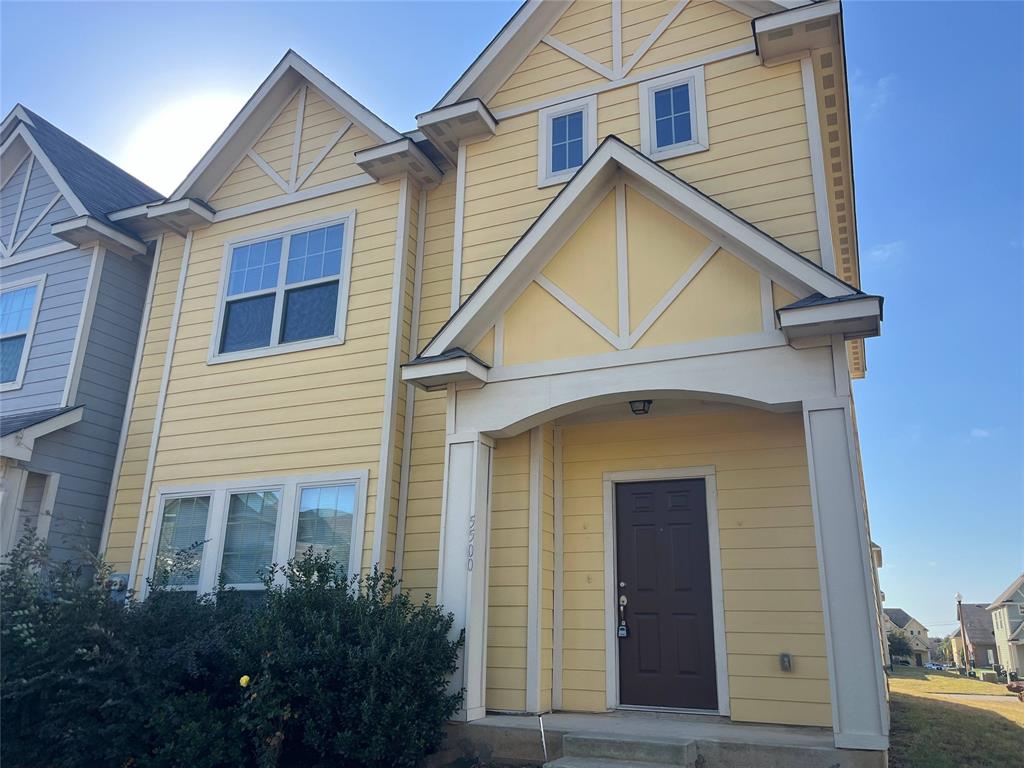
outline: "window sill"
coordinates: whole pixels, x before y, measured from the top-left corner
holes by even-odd
[[[550,175],[543,178],[539,178],[537,188],[543,188],[558,184],[563,184],[569,182],[582,165],[568,171]]]
[[[334,335],[336,336],[323,337],[296,342],[267,347],[263,347],[226,353],[215,353],[211,350],[206,364],[212,365],[279,355],[294,352],[317,349],[344,344],[344,335]]]
[[[650,152],[650,158],[655,161],[661,161],[709,150],[709,145],[694,141],[688,143],[670,146],[663,149],[655,150]]]

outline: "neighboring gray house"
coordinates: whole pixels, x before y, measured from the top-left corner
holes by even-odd
[[[137,235],[107,218],[108,213],[161,199],[158,193],[28,110],[17,105],[0,126],[0,396],[0,547],[5,553],[27,529],[47,540],[54,558],[67,559],[98,549],[151,272],[152,248]]]

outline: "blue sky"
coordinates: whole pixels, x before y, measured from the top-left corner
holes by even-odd
[[[863,286],[886,296],[884,336],[868,341],[869,378],[855,385],[873,536],[885,549],[882,582],[888,605],[906,608],[939,635],[954,629],[953,593],[959,589],[969,601],[987,601],[1024,569],[1024,407],[1022,290],[1024,281],[1024,3],[856,2],[845,9]],[[431,107],[519,6],[517,2],[408,3],[76,4],[4,2],[0,7],[0,106],[5,114],[19,100],[160,190],[169,193],[290,46],[398,129],[412,129],[415,114]]]

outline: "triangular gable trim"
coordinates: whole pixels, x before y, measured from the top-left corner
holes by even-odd
[[[749,261],[773,280],[792,292],[802,295],[817,292],[828,297],[855,294],[855,289],[736,215],[614,136],[609,136],[465,301],[425,348],[421,356],[432,357],[456,346],[472,345],[510,301],[523,290],[550,255],[569,237],[603,193],[613,184],[620,168],[634,178],[631,183],[652,200],[667,209],[682,208],[713,233],[716,239],[731,252]]]
[[[527,0],[523,4],[436,105],[436,109],[474,98],[488,100],[550,31],[558,20],[571,4],[573,0]],[[749,17],[754,18],[810,3],[810,0],[746,0],[718,0],[723,4]],[[580,54],[563,50],[566,55],[573,57]],[[625,73],[618,72],[616,79]]]
[[[22,123],[29,122],[26,117],[21,117],[19,122],[7,136],[0,148],[0,157],[7,152],[19,136],[28,147],[35,159],[43,168],[68,203],[77,215],[87,215],[88,211],[71,189],[26,126]],[[4,132],[8,129],[7,121],[5,121]],[[14,116],[14,111],[7,120]]]
[[[195,167],[167,200],[173,201],[191,197],[206,199],[214,192],[293,96],[304,80],[314,87],[337,108],[347,114],[354,123],[383,143],[393,142],[403,138],[401,134],[360,103],[295,52],[290,49]]]

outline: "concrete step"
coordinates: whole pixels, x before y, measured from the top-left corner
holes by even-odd
[[[574,758],[593,758],[616,761],[631,761],[641,764],[645,763],[649,764],[690,767],[694,765],[698,755],[696,743],[691,739],[677,739],[578,732],[565,734],[562,744],[564,756]]]
[[[543,768],[665,768],[665,763],[640,762],[587,757],[564,757],[544,764]]]

